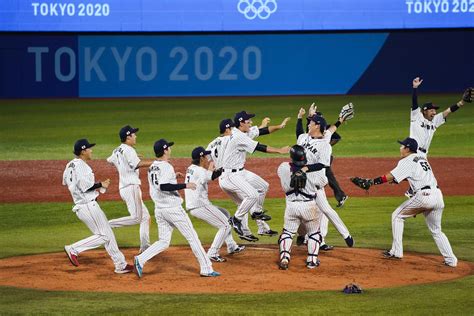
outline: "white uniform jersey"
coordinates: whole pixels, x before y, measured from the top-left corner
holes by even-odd
[[[86,191],[89,189],[95,184],[95,178],[91,168],[86,162],[79,158],[75,158],[67,164],[63,174],[63,180],[62,184],[68,187],[72,197],[75,204],[79,205],[88,203],[95,200],[99,194],[96,190]]]
[[[233,128],[233,132],[231,136],[225,136],[229,138],[224,149],[222,160],[222,165],[218,167],[222,167],[225,169],[240,169],[244,167],[247,153],[253,153],[259,143],[253,140],[246,134],[235,128]]]
[[[155,208],[179,208],[183,202],[183,200],[177,191],[163,191],[160,189],[160,185],[169,183],[172,184],[177,184],[176,175],[173,166],[167,162],[163,161],[155,160],[148,170],[148,176],[150,195],[155,204]]]
[[[400,160],[396,168],[395,168],[390,172],[399,184],[402,180],[407,179],[414,192],[418,191],[422,188],[429,186],[435,189],[437,185],[437,181],[427,160],[424,155],[412,154]]]
[[[223,155],[223,153],[225,150],[229,141],[230,141],[230,136],[220,136],[215,139],[207,146],[206,151],[211,151],[211,154],[209,155],[210,159],[214,162],[216,169],[222,167]]]
[[[211,204],[208,197],[208,182],[212,180],[212,172],[202,167],[192,164],[194,165],[189,166],[187,170],[185,182],[188,183],[196,183],[196,190],[185,189],[185,195],[186,209],[189,210],[196,208],[205,206]]]
[[[285,193],[294,190],[290,185],[292,172],[290,162],[284,162],[280,164],[277,170],[277,173],[280,179],[282,188]],[[312,196],[316,196],[316,185],[312,182],[316,179],[310,175],[315,172],[307,173],[307,183],[305,188],[300,191],[307,195]],[[291,202],[302,201],[306,201],[310,199],[305,196],[300,194],[296,195],[296,192],[286,196],[287,201],[293,201]]]
[[[411,111],[410,133],[410,137],[416,140],[419,147],[426,151],[427,155],[433,136],[437,128],[444,124],[446,121],[442,113],[435,115],[432,121],[425,119],[422,113],[419,108],[416,109]]]
[[[141,182],[139,178],[139,174],[138,165],[140,161],[135,149],[133,147],[126,144],[122,144],[112,152],[112,155],[107,158],[107,162],[114,165],[117,169],[119,173],[119,190],[129,185],[136,184],[140,186]]]
[[[250,139],[255,139],[256,137],[260,136],[260,131],[258,127],[256,126],[252,126],[248,132],[246,133],[248,137],[252,138]]]
[[[326,166],[330,166],[330,160],[332,152],[332,148],[328,141],[327,136],[322,138],[314,138],[306,133],[302,134],[298,137],[297,144],[301,146],[305,149],[307,160],[307,164],[313,164],[320,163]],[[322,188],[328,183],[325,168],[321,170],[309,173],[307,174],[315,177],[314,184]],[[329,138],[331,133],[327,131]]]

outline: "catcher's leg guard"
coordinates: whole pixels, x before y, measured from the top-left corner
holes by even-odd
[[[279,238],[278,243],[279,243],[280,255],[280,261],[284,260],[284,259],[288,261],[290,260],[290,256],[292,241],[295,234],[295,233],[289,231],[285,229],[283,229],[282,233]]]
[[[307,262],[311,262],[316,263],[318,262],[318,258],[319,250],[322,240],[322,236],[319,230],[317,232],[309,234],[308,237],[308,246],[307,244],[308,249],[308,253]]]

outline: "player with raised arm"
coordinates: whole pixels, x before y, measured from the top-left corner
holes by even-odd
[[[135,271],[139,277],[141,277],[145,263],[169,247],[174,228],[178,229],[188,242],[192,250],[200,265],[200,275],[207,277],[216,277],[221,275],[217,272],[213,271],[211,262],[202,246],[198,236],[187,213],[182,206],[183,200],[177,190],[189,189],[196,190],[196,184],[191,182],[189,183],[177,183],[176,174],[173,167],[169,162],[171,155],[171,147],[175,143],[166,141],[165,139],[160,139],[154,143],[154,151],[157,158],[150,167],[148,171],[148,179],[150,190],[150,195],[155,204],[155,215],[158,227],[158,240],[142,253],[134,258]]]
[[[402,141],[397,141],[401,144],[400,149],[401,159],[395,168],[391,171],[382,176],[372,179],[366,179],[358,177],[351,178],[352,182],[356,185],[368,191],[371,186],[386,183],[399,183],[404,180],[408,180],[414,192],[413,196],[408,200],[402,203],[392,214],[392,230],[393,240],[391,249],[382,253],[385,258],[394,259],[401,259],[403,256],[403,244],[402,242],[405,219],[416,216],[418,214],[423,213],[427,225],[440,252],[444,258],[444,264],[451,267],[456,267],[458,261],[452,250],[451,246],[447,237],[441,230],[441,220],[444,208],[443,196],[433,172],[425,154],[419,151],[420,146],[414,138],[407,138]]]
[[[79,266],[78,255],[82,252],[88,250],[97,248],[103,245],[115,264],[115,273],[128,273],[133,271],[133,265],[128,265],[123,254],[119,249],[114,234],[106,216],[97,202],[97,198],[99,194],[98,190],[104,193],[110,183],[110,179],[99,182],[95,182],[94,174],[87,162],[92,159],[92,147],[96,145],[89,143],[87,139],[79,139],[74,146],[74,154],[77,157],[68,163],[64,171],[62,184],[68,188],[75,204],[72,210],[77,216],[91,231],[93,235],[77,242],[71,245],[66,245],[64,249],[71,263],[75,266]]]
[[[112,228],[134,225],[140,224],[140,253],[147,249],[150,244],[149,228],[150,222],[150,216],[147,208],[142,200],[141,183],[139,176],[139,168],[148,167],[153,163],[150,161],[142,161],[139,157],[134,147],[136,143],[138,128],[134,128],[128,125],[120,129],[119,136],[121,140],[121,145],[114,149],[111,155],[107,158],[107,162],[115,166],[119,173],[119,188],[120,196],[126,204],[130,216],[113,219],[109,221]]]

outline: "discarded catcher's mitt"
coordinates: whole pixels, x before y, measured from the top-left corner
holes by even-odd
[[[343,292],[346,294],[359,294],[363,292],[362,288],[359,285],[351,283],[347,285],[346,285],[342,291]]]
[[[291,187],[296,190],[302,190],[306,185],[307,180],[307,176],[306,173],[300,170],[298,170],[291,175],[290,186]]]
[[[357,186],[365,190],[369,190],[372,185],[373,185],[373,181],[371,179],[367,179],[358,177],[353,177],[349,179]]]

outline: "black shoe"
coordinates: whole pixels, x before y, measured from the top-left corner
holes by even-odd
[[[324,244],[320,246],[320,250],[326,251],[330,251],[334,249],[334,246],[328,245],[329,244]]]
[[[303,235],[301,236],[297,236],[296,241],[296,245],[299,246],[303,245],[305,242],[305,236]]]
[[[229,220],[230,226],[231,224],[234,229],[234,230],[239,236],[244,235],[242,228],[242,226],[241,221],[234,216],[232,217],[230,217]]]
[[[272,219],[272,217],[268,215],[264,214],[264,212],[254,212],[254,213],[250,215],[252,216],[250,217],[254,220],[260,219],[258,220],[268,221]]]
[[[339,200],[337,205],[335,206],[339,208],[342,207],[343,207],[343,206],[348,198],[349,198],[346,194],[340,201]]]
[[[352,237],[352,236],[349,235],[346,239],[345,237],[345,241],[348,247],[353,247],[354,243],[354,241]]]
[[[261,233],[258,233],[258,235],[265,236],[270,236],[270,237],[278,235],[278,232],[276,231],[274,231],[270,229],[266,231]]]
[[[397,257],[390,252],[389,250],[386,250],[382,252],[383,257],[387,259],[395,259],[399,260],[403,258]]]
[[[255,242],[259,240],[260,239],[255,236],[251,234],[249,235],[239,235],[239,237],[240,239],[252,242]]]
[[[245,250],[245,246],[243,245],[238,245],[237,247],[230,252],[228,253],[230,254],[234,254],[239,253]]]
[[[309,269],[313,269],[319,266],[320,264],[319,258],[318,260],[317,258],[316,262],[312,262],[312,261],[306,263],[306,267]]]

